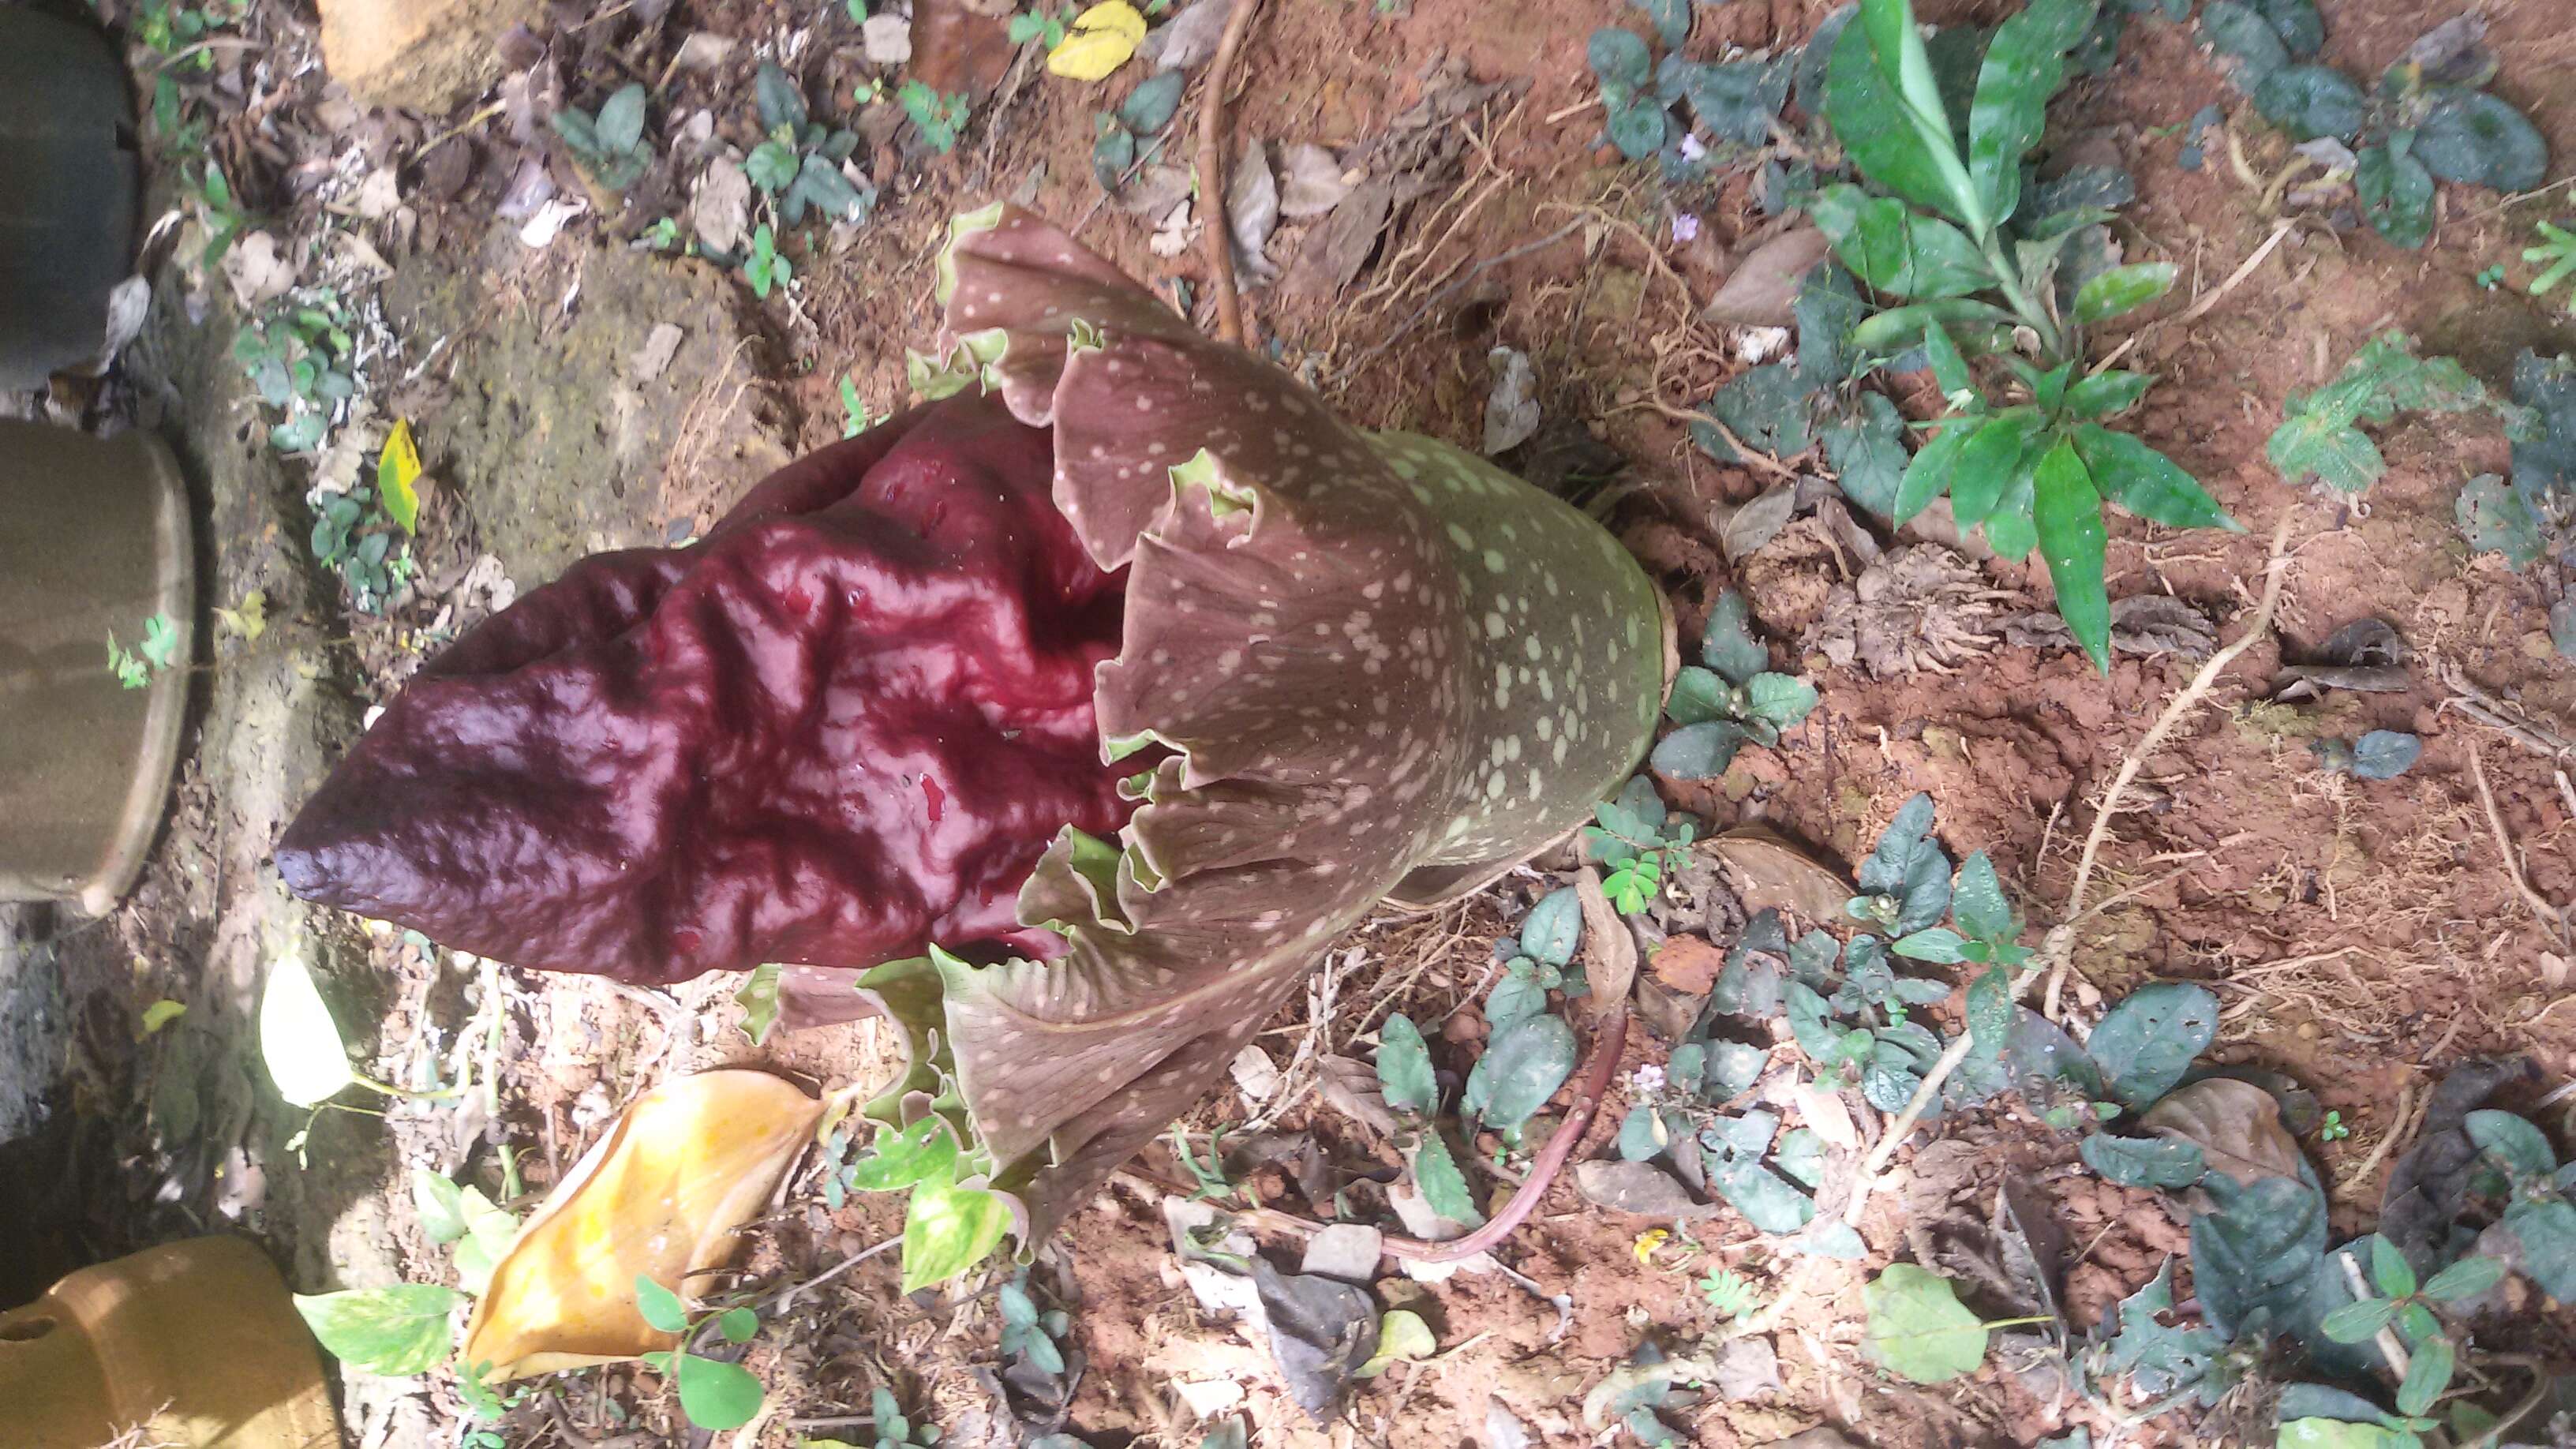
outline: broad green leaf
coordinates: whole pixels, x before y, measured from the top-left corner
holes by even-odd
[[[1381,1028],[1376,1067],[1385,1104],[1396,1111],[1421,1116],[1430,1115],[1437,1103],[1436,1089],[1426,1044],[1417,1027],[1406,1014],[1398,1013],[1387,1018]]]
[[[1499,1033],[1515,1023],[1544,1012],[1547,1006],[1547,992],[1534,971],[1522,963],[1504,972],[1488,996],[1483,1011],[1490,1030]]]
[[[1943,1383],[1972,1372],[1984,1361],[1989,1332],[1974,1312],[1959,1302],[1951,1282],[1915,1265],[1894,1263],[1863,1289],[1867,1320],[1866,1343],[1871,1356],[1884,1367],[1917,1384]]]
[[[746,176],[763,192],[773,196],[780,194],[795,180],[801,168],[801,158],[795,149],[783,140],[771,139],[756,146],[745,160],[744,169]]]
[[[1137,85],[1116,113],[1119,125],[1133,136],[1144,137],[1160,132],[1174,116],[1186,85],[1186,71],[1177,68],[1160,72]]]
[[[2191,1061],[2212,1042],[2218,1020],[2218,1002],[2206,988],[2188,983],[2155,983],[2135,991],[2104,1015],[2086,1046],[2109,1094],[2129,1110],[2142,1112],[2172,1089],[2189,1069]]]
[[[1842,417],[1825,425],[1818,433],[1824,455],[1847,499],[1877,518],[1887,520],[1893,513],[1908,463],[1903,419],[1890,399],[1876,392],[1863,392],[1854,400],[1858,415]]]
[[[2006,1050],[2017,1008],[2013,999],[2008,970],[1999,965],[1987,969],[1969,984],[1966,999],[1966,1013],[1974,1057],[1999,1060]]]
[[[1672,118],[1662,103],[1649,96],[1614,95],[1609,86],[1604,87],[1607,110],[1607,136],[1620,152],[1630,160],[1646,160],[1660,153],[1673,128]]]
[[[640,83],[631,83],[612,94],[602,104],[597,114],[595,125],[597,140],[603,150],[613,155],[630,152],[640,144],[645,120],[646,88]]]
[[[1888,358],[1923,341],[1928,327],[1938,326],[1950,329],[1954,346],[1986,353],[2008,343],[2015,316],[1990,303],[1970,298],[1947,298],[1914,303],[1877,313],[1854,327],[1849,338],[1852,347],[1871,357]]]
[[[1892,933],[1910,934],[1940,920],[1950,904],[1950,862],[1930,833],[1935,813],[1930,795],[1919,792],[1902,805],[1856,873],[1856,884],[1865,895],[1894,896],[1900,904],[1894,920],[1885,924]],[[1858,953],[1859,940],[1852,947]]]
[[[436,1245],[450,1244],[465,1236],[468,1226],[458,1185],[452,1180],[425,1167],[414,1167],[410,1178],[413,1201],[424,1234]]]
[[[2105,1178],[2122,1186],[2182,1189],[2198,1183],[2207,1173],[2203,1152],[2199,1144],[2179,1139],[2122,1137],[2106,1133],[2092,1133],[2080,1141],[2079,1152],[2085,1162]]]
[[[741,1029],[754,1045],[762,1045],[776,1023],[780,1007],[779,993],[783,969],[778,963],[765,963],[754,967],[733,997],[744,1013]]]
[[[2514,1233],[2523,1250],[2522,1271],[2548,1295],[2563,1302],[2576,1302],[2576,1206],[2563,1198],[2515,1201],[2504,1213],[2503,1225]]]
[[[1863,297],[1849,271],[1829,258],[1808,268],[1792,307],[1797,337],[1797,370],[1800,383],[1816,387],[1835,387],[1850,379],[1861,358],[1852,334],[1875,310]]]
[[[1533,905],[1520,926],[1521,951],[1541,964],[1563,967],[1572,962],[1582,942],[1583,926],[1579,894],[1573,887],[1561,887],[1549,892]]]
[[[1679,94],[1687,98],[1694,114],[1714,137],[1750,146],[1766,144],[1793,80],[1791,63],[1778,59],[1748,59],[1709,63],[1683,61],[1677,56],[1667,56],[1664,66],[1673,68]]]
[[[2276,1449],[2420,1449],[2422,1441],[2418,1435],[2386,1427],[2380,1423],[2312,1417],[2281,1422],[2276,1439]]]
[[[2066,409],[2078,418],[2093,419],[2114,415],[2136,404],[2155,381],[2154,375],[2121,370],[2113,370],[2076,381],[2069,388],[2066,397]]]
[[[2377,1285],[2379,1292],[2392,1298],[2404,1298],[2414,1295],[2419,1285],[2417,1275],[2401,1250],[2384,1235],[2374,1234],[2370,1237],[2371,1279]]]
[[[1774,1165],[1786,1176],[1811,1189],[1820,1185],[1825,1172],[1825,1153],[1823,1141],[1812,1129],[1801,1127],[1782,1134],[1774,1154]]]
[[[2055,590],[2057,611],[2099,670],[2107,674],[2109,655],[2109,604],[2105,583],[2105,529],[2101,519],[2101,499],[2072,441],[2063,438],[2040,459],[2033,476],[2034,500],[2033,520]]]
[[[273,963],[260,1006],[259,1035],[263,1061],[282,1098],[292,1105],[311,1108],[352,1084],[355,1079],[341,1035],[302,958],[289,954]]]
[[[1765,672],[1754,675],[1745,685],[1748,712],[1755,718],[1783,732],[1804,721],[1819,699],[1815,687],[1806,681],[1787,674]]]
[[[1802,453],[1813,444],[1810,399],[1816,389],[1788,365],[1773,363],[1750,368],[1718,388],[1703,410],[1747,448],[1783,458]],[[1695,422],[1690,428],[1695,443],[1720,462],[1744,461],[1715,429]]]
[[[2412,155],[2412,133],[2403,131],[2392,134],[2384,144],[2365,148],[2359,155],[2353,181],[2364,215],[2376,231],[2393,244],[2418,250],[2430,239],[2435,209],[2435,188],[2432,174]]]
[[[648,1325],[659,1332],[678,1334],[688,1329],[688,1317],[685,1305],[675,1292],[647,1275],[638,1273],[634,1280],[639,1313]]]
[[[2087,325],[2116,317],[2162,297],[2172,286],[2178,271],[2173,263],[2153,262],[2118,266],[2090,278],[2077,291],[2074,308],[2076,320]]]
[[[737,1344],[749,1342],[758,1332],[758,1315],[753,1308],[745,1306],[728,1309],[716,1316],[718,1333],[729,1342]]]
[[[1623,1120],[1617,1141],[1619,1153],[1626,1161],[1646,1161],[1662,1153],[1669,1146],[1670,1139],[1661,1115],[1650,1103],[1641,1102],[1634,1105]]]
[[[2253,88],[2254,107],[2266,118],[2287,131],[2300,142],[2330,137],[2348,142],[2359,137],[2368,113],[2368,102],[2355,84],[2332,67],[2316,65],[2287,65],[2269,73]]]
[[[1731,721],[1719,720],[1683,726],[1658,741],[1650,757],[1650,767],[1660,774],[1682,780],[1712,779],[1724,774],[1741,746],[1751,738],[1749,731]]]
[[[2525,192],[2540,185],[2547,171],[2547,145],[2533,124],[2509,103],[2487,93],[2464,88],[2437,88],[2426,92],[2432,103],[2417,125],[2413,156],[2434,178],[2484,186],[2506,192]]]
[[[2020,200],[2022,159],[2043,135],[2046,105],[2063,82],[2064,58],[2095,22],[2098,0],[2035,0],[1998,27],[1985,53],[1969,114],[1968,170],[1989,218],[1998,224],[2014,215]]]
[[[2412,1417],[2427,1414],[2448,1386],[2456,1368],[2456,1347],[2447,1336],[2437,1335],[2414,1344],[2412,1359],[2396,1394],[2396,1404],[2400,1413]]]
[[[741,1427],[758,1415],[766,1393],[758,1378],[742,1366],[684,1352],[677,1355],[673,1373],[683,1413],[694,1427],[721,1432]]]
[[[1416,1184],[1430,1209],[1445,1220],[1473,1225],[1482,1221],[1467,1185],[1443,1135],[1435,1128],[1423,1132],[1414,1161]]]
[[[2219,528],[2242,533],[2243,528],[2177,463],[2133,436],[2089,422],[2075,429],[2070,438],[2101,497],[2135,515],[2176,528]]]
[[[454,1344],[450,1324],[453,1309],[467,1301],[465,1295],[440,1285],[400,1284],[320,1295],[293,1295],[294,1305],[324,1348],[344,1363],[372,1374],[395,1377],[424,1373],[446,1357]]]
[[[1922,512],[1929,504],[1951,488],[1962,452],[1982,422],[1971,416],[1945,421],[1936,437],[1915,453],[1901,478],[1892,512],[1894,522],[1901,526]],[[1940,335],[1936,330],[1926,335]]]
[[[1982,207],[1947,136],[1946,121],[1936,127],[1922,121],[1893,78],[1908,62],[1920,75],[1919,86],[1938,107],[1937,88],[1905,0],[1865,0],[1859,22],[1844,27],[1831,53],[1826,70],[1825,119],[1851,158],[1868,179],[1904,198],[1975,228],[1980,224]],[[1884,68],[1875,34],[1884,34],[1898,56]]]
[[[2469,1112],[2462,1123],[2467,1136],[2487,1159],[2501,1167],[2518,1180],[2549,1177],[2556,1169],[2556,1156],[2545,1136],[2528,1120],[2508,1112],[2492,1109]]]
[[[2399,1304],[2388,1298],[2369,1298],[2342,1305],[2326,1313],[2319,1324],[2325,1335],[2337,1343],[2356,1344],[2369,1341],[2394,1320]]]
[[[2000,558],[2017,561],[2027,556],[2039,543],[2033,514],[2036,464],[2043,452],[2036,447],[2025,450],[2020,461],[1983,525],[1984,537]]]
[[[1905,298],[1946,298],[1966,296],[1995,286],[1992,270],[1976,246],[1954,223],[1917,212],[1895,198],[1869,196],[1856,186],[1843,185],[1824,188],[1809,205],[1810,213],[1846,267],[1873,290]]]
[[[516,1239],[520,1223],[514,1214],[496,1205],[478,1189],[466,1186],[458,1193],[460,1212],[467,1230],[453,1251],[461,1289],[478,1296],[487,1290],[492,1273]]]
[[[960,1275],[991,1254],[999,1246],[1012,1218],[1009,1207],[998,1193],[943,1184],[934,1179],[915,1186],[908,1204],[901,1249],[901,1292],[907,1294]]]
[[[782,129],[794,134],[801,134],[808,121],[807,105],[801,88],[785,70],[772,61],[763,61],[755,72],[755,99],[763,133],[774,133]]]
[[[1775,1236],[1797,1232],[1813,1220],[1815,1201],[1777,1173],[1752,1161],[1739,1161],[1709,1168],[1708,1184],[1758,1230]]]
[[[1732,684],[1740,686],[1770,667],[1768,649],[1749,632],[1746,602],[1739,591],[1728,588],[1714,602],[1701,640],[1701,657],[1708,668]]]
[[[1973,529],[1988,520],[2022,466],[2025,453],[2041,422],[2037,412],[2017,407],[2000,414],[1978,426],[1957,457],[1949,490],[1957,523],[1962,530]]]
[[[1965,358],[1945,327],[1935,321],[1923,327],[1922,342],[1928,366],[1947,399],[1957,400],[1962,393],[1973,393],[1974,380]]]
[[[1665,715],[1677,724],[1692,725],[1732,719],[1735,698],[1732,686],[1711,669],[1685,665],[1677,673],[1665,704]]]
[[[1650,88],[1654,78],[1651,52],[1645,40],[1633,32],[1614,27],[1604,27],[1593,32],[1587,46],[1587,57],[1594,74],[1606,85],[1616,84],[1637,92]]]
[[[2277,1320],[2303,1299],[2326,1246],[2327,1229],[2323,1198],[2316,1188],[2292,1178],[2265,1178],[2245,1189],[2221,1172],[2203,1178],[2201,1185],[2217,1206],[2193,1219],[2190,1232],[2195,1285],[2207,1319],[2222,1331],[2234,1335],[2256,1310],[2269,1310]]]
[[[880,1127],[871,1150],[851,1166],[851,1185],[861,1191],[877,1192],[897,1190],[927,1181],[953,1182],[959,1151],[955,1135],[940,1116],[934,1112],[898,1130],[890,1126]]]
[[[1991,860],[1983,850],[1972,853],[1960,866],[1954,883],[1952,910],[1959,926],[1971,938],[1987,941],[2007,940],[2013,933],[2013,914]]]
[[[1398,1361],[1428,1358],[1438,1352],[1437,1339],[1417,1313],[1397,1308],[1386,1313],[1380,1320],[1378,1342],[1372,1355],[1354,1375],[1364,1379],[1378,1376],[1391,1364]]]
[[[2213,1361],[2227,1350],[2227,1340],[2206,1326],[2169,1326],[2162,1320],[2173,1311],[2171,1257],[2167,1257],[2149,1283],[2119,1303],[2116,1330],[2108,1341],[2104,1364],[2107,1373],[2128,1376],[2133,1387],[2143,1396],[2160,1397],[2205,1380]],[[2204,1403],[2215,1397],[2204,1393]]]
[[[2236,61],[2235,81],[2240,88],[2251,92],[2267,77],[2290,63],[2291,55],[2280,33],[2251,6],[2236,0],[2206,0],[2200,16],[2201,33],[2216,52]]]
[[[2502,553],[2509,567],[2519,571],[2540,558],[2547,544],[2539,520],[2520,489],[2507,483],[2499,474],[2480,474],[2463,486],[2454,509],[2459,528],[2472,551]]]
[[[2443,1303],[2455,1303],[2483,1294],[2501,1281],[2506,1268],[2498,1259],[2473,1255],[2459,1260],[2438,1272],[2424,1284],[2421,1291],[2426,1298]]]
[[[1874,1056],[1861,1072],[1861,1082],[1864,1098],[1882,1113],[1894,1114],[1903,1111],[1921,1087],[1921,1074],[1908,1061],[1897,1057],[1882,1058]]]
[[[1489,1128],[1505,1131],[1523,1124],[1558,1091],[1574,1068],[1577,1047],[1571,1027],[1558,1016],[1544,1015],[1520,1021],[1494,1034],[1475,1071],[1486,1080],[1476,1110],[1480,1121]]]
[[[1951,964],[1963,960],[1961,949],[1966,943],[1961,936],[1945,927],[1933,927],[1904,936],[1892,944],[1891,950],[1898,956],[1940,964]]]

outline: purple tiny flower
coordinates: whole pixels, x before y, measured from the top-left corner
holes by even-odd
[[[1700,219],[1696,214],[1682,213],[1672,219],[1672,234],[1675,242],[1686,244],[1696,240],[1700,231]]]

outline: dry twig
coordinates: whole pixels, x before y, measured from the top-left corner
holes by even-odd
[[[1232,235],[1227,210],[1222,151],[1223,118],[1227,81],[1237,53],[1260,6],[1260,0],[1236,0],[1208,71],[1198,117],[1198,150],[1196,162],[1200,204],[1204,212],[1203,237],[1215,291],[1215,317],[1221,339],[1238,347],[1246,343],[1241,304],[1232,256]]]
[[[2568,910],[2551,903],[2532,887],[2524,873],[2484,772],[2480,750],[2472,742],[2468,752],[2472,775],[2486,819],[2495,838],[2509,881],[2536,918],[2563,944],[2569,939]]]

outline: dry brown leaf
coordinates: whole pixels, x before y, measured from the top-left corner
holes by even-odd
[[[2301,1158],[2296,1142],[2282,1124],[2277,1100],[2268,1092],[2250,1083],[2224,1078],[2209,1078],[2181,1087],[2157,1103],[2141,1120],[2141,1126],[2162,1137],[2199,1144],[2209,1169],[2223,1172],[2247,1187],[2265,1177],[2298,1178]]]
[[[1726,952],[1700,936],[1684,935],[1671,938],[1654,952],[1650,960],[1650,969],[1655,980],[1671,990],[1693,995],[1707,994],[1724,965]]]
[[[758,1214],[813,1132],[825,1107],[793,1084],[764,1072],[732,1069],[701,1073],[654,1089],[637,1098],[540,1207],[496,1267],[466,1329],[463,1362],[492,1364],[492,1382],[625,1359],[674,1346],[675,1336],[654,1331],[638,1311],[633,1281],[640,1273],[687,1295],[686,1276],[722,1266],[736,1251],[735,1231]]]
[[[1588,999],[1595,1017],[1625,1009],[1635,980],[1638,954],[1634,935],[1606,899],[1596,871],[1587,868],[1578,875],[1576,885],[1585,928],[1582,951],[1589,990]]]
[[[1760,244],[1740,262],[1704,308],[1701,315],[1706,321],[1746,326],[1785,327],[1793,324],[1793,306],[1802,288],[1805,275],[1825,256],[1829,245],[1820,230],[1802,224]]]
[[[1846,1151],[1857,1151],[1861,1145],[1857,1127],[1839,1092],[1829,1090],[1815,1083],[1805,1083],[1793,1089],[1793,1098],[1807,1126],[1830,1147]]]
[[[1587,1202],[1619,1212],[1683,1221],[1699,1221],[1719,1214],[1719,1207],[1695,1202],[1688,1189],[1668,1172],[1653,1163],[1610,1160],[1595,1160],[1578,1163],[1575,1170],[1577,1190]]]
[[[1836,872],[1817,863],[1798,848],[1761,826],[1738,826],[1708,841],[1704,847],[1724,864],[1728,883],[1750,913],[1773,908],[1819,923],[1841,920],[1845,902],[1856,894],[1855,888]]]

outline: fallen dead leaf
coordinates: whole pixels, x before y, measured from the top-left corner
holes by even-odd
[[[1807,272],[1824,257],[1829,245],[1822,233],[1812,226],[1800,225],[1760,244],[1742,260],[1702,310],[1703,318],[1711,322],[1753,327],[1787,327],[1794,321],[1793,308]]]
[[[1576,886],[1584,923],[1582,952],[1589,989],[1588,1000],[1596,1017],[1626,1008],[1636,975],[1637,947],[1633,933],[1609,903],[1594,870],[1587,868],[1577,877]]]
[[[1330,212],[1352,190],[1334,153],[1315,143],[1295,143],[1283,148],[1279,167],[1280,215],[1290,219],[1309,219]]]
[[[1704,994],[1710,990],[1725,961],[1726,952],[1698,935],[1673,936],[1650,957],[1650,969],[1655,980],[1668,989],[1692,995]]]
[[[2139,1120],[2141,1126],[2161,1137],[2199,1144],[2208,1168],[2225,1173],[2247,1187],[2261,1178],[2298,1178],[2302,1159],[2296,1143],[2282,1124],[2278,1103],[2269,1092],[2249,1083],[2225,1078],[2210,1078],[2183,1086],[2161,1100]]]
[[[254,231],[238,238],[224,256],[220,267],[238,302],[245,310],[255,310],[285,293],[295,284],[296,270],[293,261],[285,255],[276,237],[267,231]]]
[[[1697,1221],[1714,1216],[1721,1210],[1713,1205],[1696,1202],[1685,1186],[1668,1172],[1652,1162],[1612,1160],[1588,1160],[1575,1166],[1576,1188],[1585,1201],[1614,1211],[1682,1221]]]
[[[1749,912],[1778,909],[1813,922],[1840,921],[1845,903],[1857,892],[1847,879],[1811,859],[1803,851],[1761,826],[1737,826],[1708,841],[1704,848],[1717,856],[1725,868],[1728,882]]]

